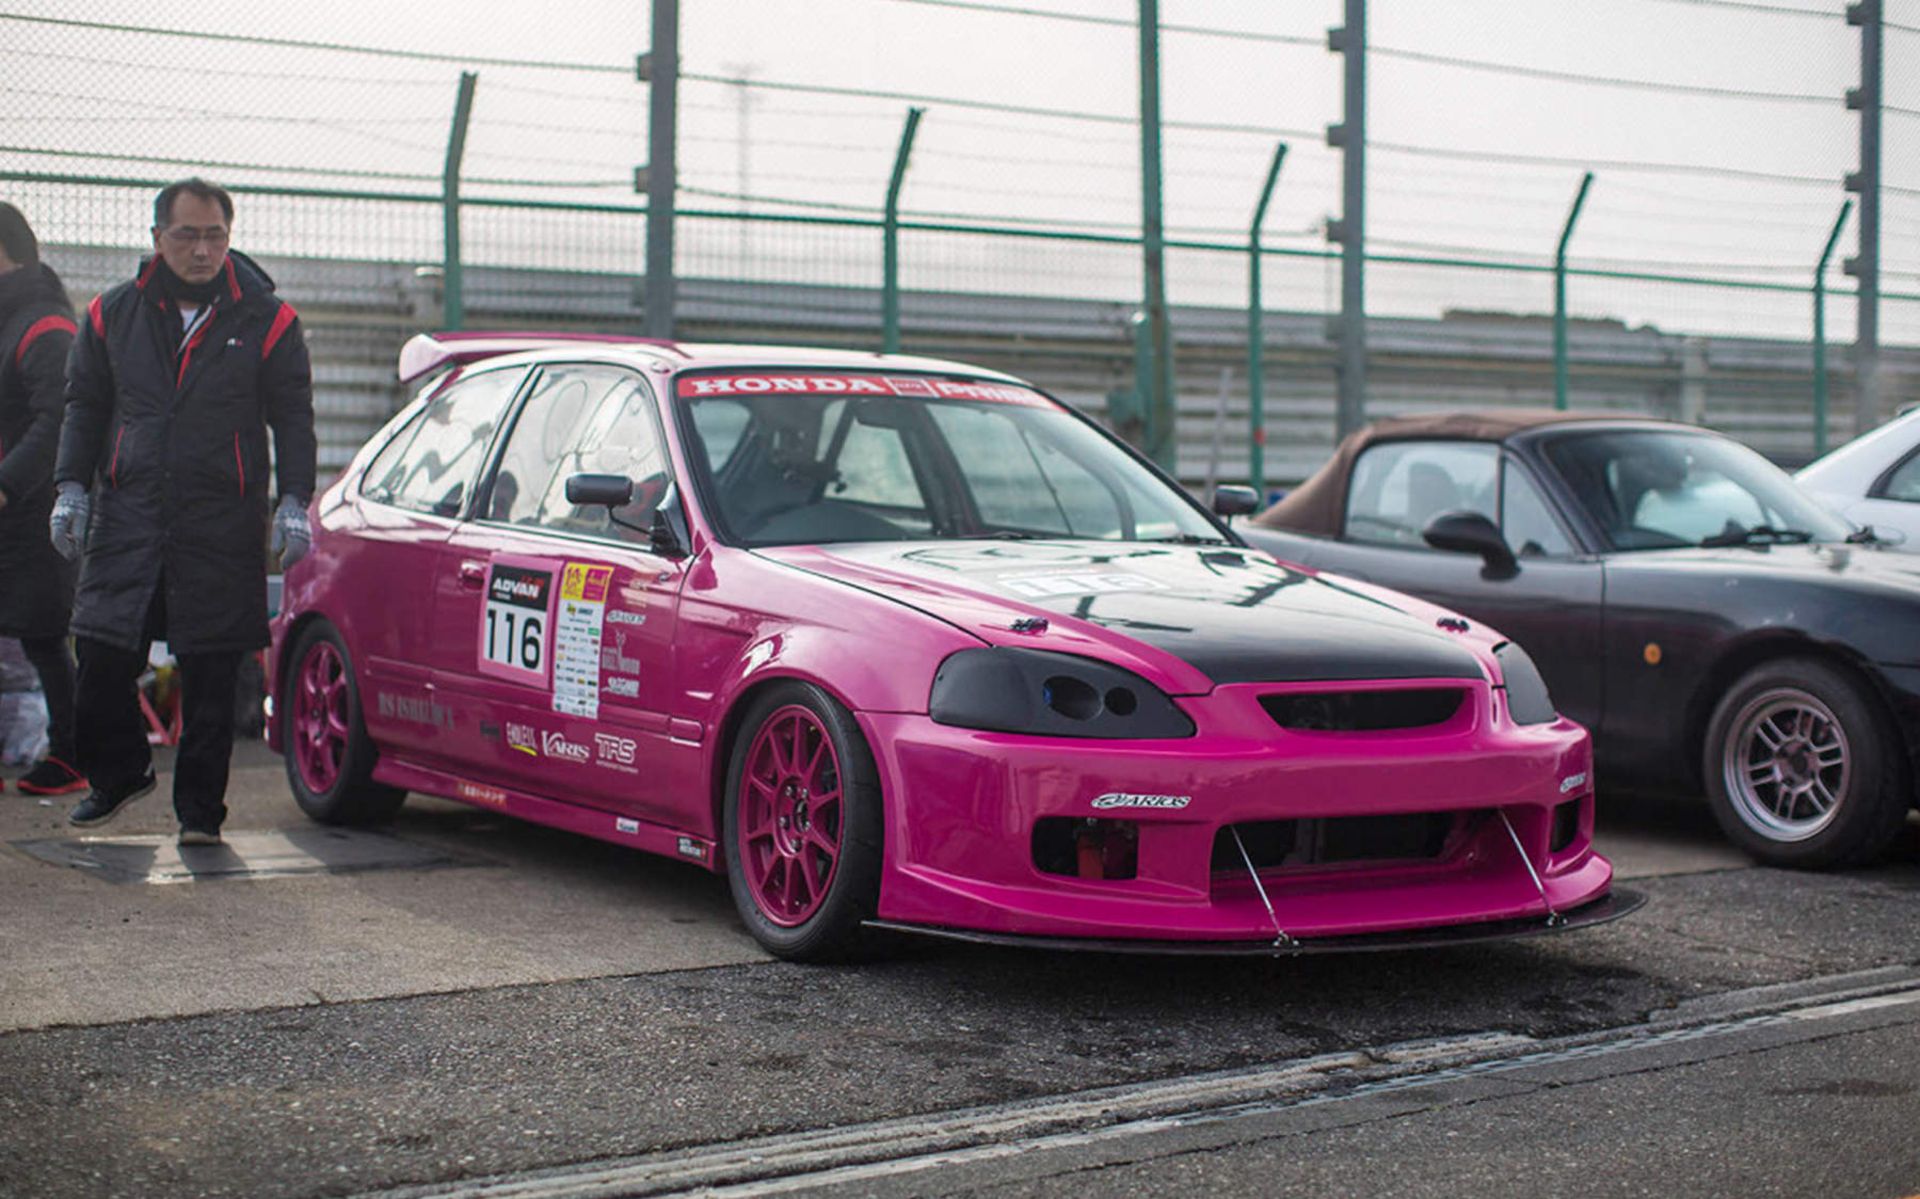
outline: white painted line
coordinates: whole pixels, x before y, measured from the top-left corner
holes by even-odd
[[[1849,1001],[1796,1010],[1788,1013],[1789,1018],[1796,1020],[1819,1020],[1866,1011],[1910,1004],[1920,1002],[1920,990],[1866,997]]]

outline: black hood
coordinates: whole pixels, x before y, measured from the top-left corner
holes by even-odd
[[[0,275],[0,325],[9,320],[19,311],[30,308],[50,309],[71,317],[74,312],[63,285],[56,273],[42,262]]]
[[[1175,656],[1215,683],[1422,678],[1483,678],[1479,661],[1460,634],[1439,629],[1425,604],[1410,600],[1404,609],[1358,588],[1281,564],[1257,551],[1236,548],[1060,541],[1020,542],[854,543],[807,549],[768,549],[762,554],[899,600],[1002,643],[1054,649],[1044,634],[1027,640],[1012,630],[1015,622],[1043,612],[1065,632],[1080,622]]]

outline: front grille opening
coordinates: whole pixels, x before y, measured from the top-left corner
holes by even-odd
[[[1033,863],[1043,873],[1094,880],[1113,881],[1131,880],[1137,876],[1138,844],[1138,823],[1125,820],[1066,817],[1044,817],[1036,821],[1032,837]]]
[[[1579,832],[1582,800],[1577,799],[1557,805],[1553,813],[1549,849],[1553,854],[1562,852],[1573,844]]]
[[[1466,690],[1450,687],[1360,691],[1278,693],[1261,697],[1261,704],[1279,726],[1298,731],[1332,731],[1341,732],[1420,728],[1444,723],[1453,717],[1465,699]]]
[[[1222,828],[1215,837],[1210,863],[1213,873],[1244,873],[1247,867],[1232,833],[1237,830],[1256,871],[1351,863],[1432,860],[1442,856],[1463,813],[1438,812],[1401,815],[1343,817],[1243,823]]]

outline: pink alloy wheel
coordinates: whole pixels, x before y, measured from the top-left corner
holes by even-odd
[[[796,927],[818,912],[829,890],[841,852],[843,826],[841,776],[832,742],[815,712],[798,705],[779,708],[761,725],[748,751],[738,802],[741,863],[747,884],[760,911],[778,926]]]
[[[328,793],[338,781],[349,738],[346,667],[337,649],[327,641],[316,642],[300,665],[295,687],[292,747],[303,783],[316,795]]]

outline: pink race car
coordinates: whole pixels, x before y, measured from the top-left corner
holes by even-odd
[[[1015,378],[949,362],[871,354],[536,335],[449,334],[413,339],[400,357],[403,379],[441,372],[317,501],[315,550],[289,573],[274,630],[271,732],[298,803],[317,821],[354,824],[391,818],[408,790],[446,797],[724,871],[744,923],[770,953],[803,960],[845,956],[875,929],[904,929],[973,939],[1163,951],[1288,953],[1504,936],[1602,921],[1635,905],[1591,843],[1594,797],[1587,733],[1555,712],[1536,670],[1517,645],[1421,600],[1282,563],[1245,546],[1222,520],[1093,423]],[[1251,509],[1251,492],[1223,487],[1213,507],[1227,517]]]

